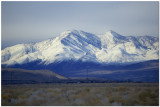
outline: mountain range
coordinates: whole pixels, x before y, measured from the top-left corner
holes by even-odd
[[[147,71],[145,72],[146,69],[152,71],[151,67],[147,66],[139,66],[139,63],[146,63],[149,65],[157,65],[153,67],[155,72],[153,74],[159,73],[159,66],[157,66],[159,57],[159,38],[150,36],[123,36],[111,30],[102,35],[97,35],[83,31],[75,30],[66,31],[61,33],[60,35],[55,38],[45,40],[41,42],[24,44],[20,44],[6,48],[1,51],[1,63],[3,68],[17,68],[34,70],[38,70],[45,69],[53,71],[61,75],[72,78],[81,77],[86,76],[86,69],[89,76],[92,77],[97,77],[111,79],[116,79],[114,76],[124,74],[118,78],[120,80],[125,78],[122,76],[128,73],[132,73],[132,76],[127,78],[128,79],[141,81],[141,79],[133,79],[134,75],[133,70],[140,71],[144,70],[142,74],[139,71],[135,76],[142,75],[144,73],[146,77],[144,80],[154,78],[155,74],[150,77],[146,76]],[[136,65],[135,68],[130,65]],[[124,71],[123,73],[118,71]]]

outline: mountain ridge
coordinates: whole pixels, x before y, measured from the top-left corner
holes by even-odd
[[[99,63],[107,63],[105,64],[114,63],[125,63],[138,62],[150,60],[154,60],[159,59],[159,42],[158,38],[149,36],[143,36],[145,37],[140,36],[138,37],[128,36],[123,36],[111,30],[103,35],[97,35],[83,31],[73,30],[70,31],[66,31],[61,33],[58,37],[51,39],[45,40],[41,42],[25,44],[21,44],[15,45],[11,47],[6,48],[1,51],[2,57],[1,61],[3,66],[4,65],[9,66],[17,64],[24,64],[39,60],[46,65],[53,63],[56,61],[71,60],[73,60],[78,61],[76,60],[89,61]]]

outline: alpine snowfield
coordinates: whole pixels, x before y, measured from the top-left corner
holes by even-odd
[[[140,62],[150,60],[154,60],[159,59],[159,39],[158,37],[146,36],[141,36],[137,37],[133,36],[123,36],[113,31],[109,31],[107,32],[103,35],[97,35],[83,31],[71,30],[73,31],[66,31],[60,34],[58,37],[40,42],[36,43],[23,44],[19,44],[14,46],[8,47],[1,51],[2,57],[1,56],[2,60],[1,59],[2,65],[4,65],[9,66],[17,64],[25,64],[36,61],[40,61],[40,65],[42,63],[46,65],[57,62],[63,62],[61,61],[71,60],[76,61],[80,60],[84,62],[90,62],[107,64],[114,63],[122,63],[120,64],[131,63]]]

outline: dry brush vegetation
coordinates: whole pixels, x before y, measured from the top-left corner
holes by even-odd
[[[91,83],[93,84],[86,83],[84,84],[40,84],[12,85],[2,85],[2,95],[1,93],[2,101],[2,106],[33,106],[57,106],[61,105],[63,106],[67,105],[72,106],[103,106],[134,105],[146,105],[150,106],[150,105],[154,106],[154,105],[158,106],[159,104],[159,84],[157,83]]]

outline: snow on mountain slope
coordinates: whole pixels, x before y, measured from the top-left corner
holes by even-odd
[[[43,63],[47,65],[56,62],[67,60],[73,60],[77,61],[78,60],[94,62],[101,63],[126,63],[143,61],[157,59],[159,58],[159,43],[158,38],[149,36],[139,36],[141,37],[128,36],[128,37],[120,35],[114,31],[110,31],[103,35],[99,35],[97,36],[88,32],[73,30],[71,31],[66,31],[62,33],[57,37],[53,39],[49,39],[41,42],[36,43],[24,44],[19,44],[11,47],[5,48],[5,49],[1,51],[1,60],[2,64],[10,66],[10,65],[19,64],[25,64],[30,62],[40,60],[42,64]]]
[[[102,43],[102,50],[101,50],[98,52],[96,54],[100,61],[105,62],[119,62],[123,63],[128,62],[136,62],[150,60],[154,59],[158,59],[159,57],[159,48],[158,44],[159,44],[158,38],[149,36],[134,37],[132,36],[128,37],[122,36],[113,31],[109,31],[104,35],[100,35]]]

